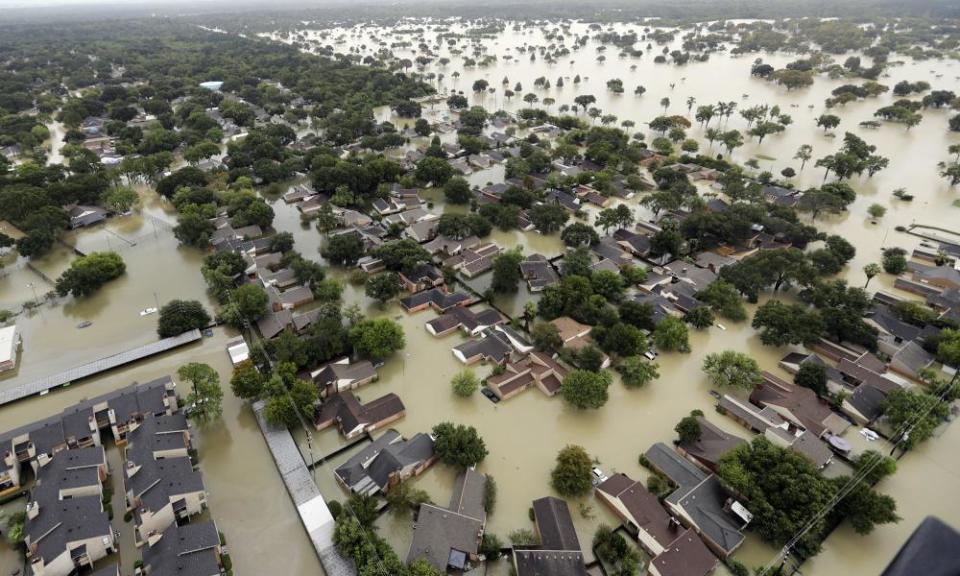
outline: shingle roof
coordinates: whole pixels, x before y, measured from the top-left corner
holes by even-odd
[[[533,511],[539,534],[541,547],[545,550],[570,551],[581,551],[580,545],[566,501],[553,497],[543,497],[533,501]]]

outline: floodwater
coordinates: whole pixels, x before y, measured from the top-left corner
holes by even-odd
[[[822,103],[836,86],[861,80],[817,77],[812,87],[791,92],[748,74],[755,55],[712,54],[708,62],[677,66],[653,63],[654,51],[639,58],[618,58],[616,47],[608,46],[606,62],[597,62],[596,41],[552,64],[517,52],[514,48],[551,45],[540,29],[513,30],[510,22],[496,38],[482,40],[483,56],[496,55],[499,59],[486,67],[465,68],[445,44],[436,55],[452,59],[446,67],[435,62],[417,71],[446,76],[433,84],[442,92],[463,91],[473,104],[515,111],[526,106],[520,95],[530,92],[556,101],[549,111],[581,94],[594,94],[603,113],[636,123],[636,130],[647,132],[645,122],[662,113],[661,98],[671,99],[667,113],[689,116],[694,125],[687,134],[700,142],[702,152],[720,153],[717,143],[712,151],[702,129],[687,111],[688,96],[698,105],[733,100],[741,109],[758,104],[776,104],[794,120],[785,132],[757,142],[751,138],[732,155],[740,164],[751,158],[776,175],[788,165],[798,172],[793,183],[800,189],[821,184],[824,173],[812,163],[840,147],[844,130],[854,132],[891,159],[889,167],[872,178],[853,179],[859,197],[842,216],[822,216],[814,223],[827,233],[842,235],[859,249],[856,257],[841,274],[854,286],[864,283],[863,265],[879,261],[883,247],[915,247],[920,240],[893,229],[915,223],[956,228],[960,210],[953,203],[959,196],[937,173],[936,163],[948,159],[947,147],[960,139],[946,129],[950,110],[925,110],[923,122],[909,131],[897,124],[885,124],[875,131],[857,126],[895,98],[891,93],[828,110],[843,119],[835,134],[825,134],[813,120],[827,111]],[[437,341],[422,329],[431,312],[408,318],[396,306],[385,312],[401,320],[409,342],[402,359],[389,361],[378,382],[359,392],[368,400],[388,391],[398,392],[408,407],[407,417],[396,425],[405,435],[426,430],[443,419],[476,425],[485,439],[491,454],[480,468],[500,480],[499,502],[488,528],[502,537],[515,528],[528,527],[527,510],[530,500],[549,492],[549,473],[556,451],[570,443],[581,444],[600,461],[602,468],[644,477],[636,456],[653,442],[670,440],[675,422],[694,408],[702,409],[719,425],[744,435],[744,431],[713,412],[709,387],[699,368],[704,355],[729,348],[749,352],[766,369],[777,372],[777,360],[789,350],[763,347],[746,324],[692,334],[692,355],[664,354],[659,358],[661,379],[642,390],[627,390],[616,382],[607,405],[596,412],[578,412],[533,390],[495,406],[480,395],[462,401],[449,391],[449,378],[463,367],[446,351],[460,340],[458,335]],[[958,470],[948,455],[958,440],[956,426],[949,426],[944,434],[901,460],[899,472],[878,487],[898,499],[901,523],[885,526],[864,538],[843,525],[825,542],[823,554],[803,567],[807,574],[868,574],[880,571],[924,515],[934,513],[960,527],[960,510],[948,488]],[[364,56],[398,41],[436,43],[436,28],[418,21],[423,34],[392,35],[391,30],[368,26],[343,29],[300,31],[306,39]],[[951,61],[916,62],[893,55],[894,64],[880,81],[890,87],[901,80],[927,80],[937,89],[960,91],[958,63]],[[581,515],[579,501],[570,502],[583,544],[587,544],[597,523],[614,521],[603,507],[588,497],[583,502],[592,508]],[[453,473],[439,465],[416,482],[442,504],[449,495]],[[776,552],[751,535],[736,557],[751,567],[766,564]],[[559,243],[532,249],[530,236],[549,241],[536,234],[494,232],[494,240],[505,248],[519,245],[550,255],[563,247]],[[383,518],[381,529],[403,554],[409,541],[409,521]],[[473,185],[502,181],[502,166],[468,175]],[[746,121],[736,114],[728,119],[714,119],[710,126],[747,131]],[[531,296],[522,292],[497,305],[517,313]],[[811,144],[814,157],[802,171],[794,155],[801,144]],[[796,55],[762,54],[764,61],[778,68],[795,59]],[[910,296],[892,289],[893,278],[882,273],[869,286]],[[875,224],[865,210],[875,202],[889,209]],[[627,93],[618,96],[606,90],[606,81],[621,78]],[[471,93],[473,81],[483,78],[496,93]],[[521,81],[524,90],[509,101],[501,93]],[[533,87],[533,79],[544,75],[555,87],[546,90]],[[904,187],[916,200],[903,203],[891,194]],[[397,58],[416,58],[413,48],[392,48]],[[848,435],[859,449],[868,447],[853,430]],[[571,24],[573,33],[587,33],[585,24]],[[639,83],[648,89],[642,97],[632,93]],[[320,485],[342,498],[334,483]],[[616,31],[641,30],[636,26],[616,25]],[[463,40],[458,47],[468,56],[472,50]],[[556,77],[563,77],[565,86],[557,89]],[[400,122],[385,113],[377,118]],[[578,73],[583,81],[577,86],[572,81]],[[638,207],[638,213],[649,218],[650,212]],[[570,47],[573,34],[565,34]]]
[[[277,552],[282,550],[284,567],[291,574],[313,574],[322,573],[317,559],[264,442],[252,412],[246,404],[229,392],[231,368],[225,344],[236,333],[218,327],[212,337],[129,367],[53,392],[43,397],[35,397],[1,409],[0,416],[5,430],[51,415],[74,403],[138,381],[144,382],[167,375],[175,376],[177,368],[189,362],[202,362],[216,368],[225,389],[222,418],[204,427],[194,427],[194,446],[198,449],[200,467],[209,496],[210,515],[224,534],[238,574],[266,574],[275,573]],[[139,554],[123,554],[123,550],[132,550],[132,524],[124,523],[121,511],[115,514],[114,527],[121,532],[123,574],[129,574]],[[115,492],[121,499],[119,451],[109,446]],[[0,568],[14,565],[14,556],[3,543],[0,547]],[[185,396],[190,390],[180,389],[177,394]]]
[[[452,395],[449,379],[463,368],[449,350],[463,339],[459,334],[436,340],[423,329],[433,312],[407,316],[395,303],[382,308],[365,297],[362,287],[345,284],[344,303],[360,305],[365,314],[397,318],[406,332],[407,347],[380,370],[380,381],[358,391],[364,402],[391,391],[402,396],[408,415],[394,426],[405,435],[424,432],[445,419],[472,425],[480,431],[491,453],[479,468],[498,480],[499,498],[488,529],[505,540],[511,530],[532,527],[527,511],[533,499],[550,493],[549,474],[556,453],[567,444],[582,444],[606,472],[620,471],[641,479],[647,477],[636,458],[654,442],[672,440],[674,424],[693,409],[703,410],[716,425],[745,437],[746,430],[713,412],[709,386],[699,367],[706,354],[731,348],[751,353],[764,368],[778,373],[776,362],[790,350],[762,347],[747,323],[691,333],[692,354],[662,354],[659,359],[661,378],[641,390],[628,390],[615,380],[607,405],[596,411],[577,411],[532,389],[496,406],[479,394],[465,400]],[[662,113],[660,98],[670,97],[669,114],[685,114],[687,96],[701,104],[735,100],[741,108],[760,103],[776,104],[795,121],[785,132],[735,150],[734,159],[742,163],[752,157],[776,175],[785,166],[800,167],[792,157],[801,144],[813,145],[815,159],[834,151],[841,140],[824,134],[813,123],[831,89],[846,82],[818,77],[813,87],[793,93],[748,75],[753,56],[712,55],[710,61],[678,67],[654,64],[652,53],[638,59],[619,59],[611,46],[606,63],[597,63],[594,41],[555,65],[513,51],[514,46],[550,44],[539,30],[513,31],[510,26],[496,39],[483,42],[500,59],[489,67],[464,69],[458,56],[447,66],[432,65],[423,71],[445,73],[440,90],[464,90],[474,103],[515,110],[525,106],[520,97],[504,100],[502,78],[524,83],[524,89],[569,105],[577,94],[595,94],[598,107],[645,130],[643,123]],[[82,251],[113,249],[125,258],[128,273],[83,302],[66,297],[16,318],[25,343],[18,371],[0,381],[0,387],[27,381],[155,339],[156,315],[141,317],[138,311],[175,298],[196,298],[212,308],[200,271],[201,253],[177,246],[170,229],[175,220],[172,207],[144,189],[142,206],[134,215],[117,218],[100,227],[68,234],[66,243]],[[915,247],[917,238],[893,231],[895,226],[916,223],[954,227],[960,210],[951,205],[958,195],[936,173],[936,162],[947,159],[947,146],[960,138],[946,131],[947,111],[925,110],[923,123],[909,131],[895,124],[868,131],[856,125],[894,98],[890,94],[830,111],[843,119],[840,128],[859,134],[891,160],[890,167],[873,178],[853,181],[860,196],[845,215],[817,219],[822,230],[842,235],[858,247],[858,255],[844,273],[855,285],[863,282],[862,265],[879,259],[882,246]],[[212,516],[225,533],[239,575],[274,572],[277,551],[283,552],[288,574],[322,573],[259,433],[251,411],[226,390],[223,421],[197,432],[200,465],[209,490]],[[879,486],[898,500],[902,521],[861,538],[844,525],[825,542],[823,554],[803,567],[808,574],[878,573],[923,515],[934,512],[960,527],[960,506],[949,489],[958,470],[949,456],[959,440],[956,425],[939,437],[902,459],[899,472]],[[213,339],[0,411],[3,430],[55,412],[79,399],[166,374],[189,361],[208,362],[218,370],[226,387],[230,372],[224,344],[230,334],[218,328]],[[5,268],[0,283],[0,307],[15,310],[53,288],[43,277],[54,279],[76,255],[66,245],[29,266],[22,260]],[[928,80],[935,88],[959,91],[957,63],[906,61],[881,82]],[[295,208],[273,198],[277,229],[293,232],[299,252],[319,261],[323,239],[311,225],[303,225]],[[569,501],[583,547],[587,548],[599,523],[617,523],[607,509],[590,496]],[[490,238],[504,248],[522,245],[525,253],[559,254],[563,247],[556,236],[495,231]],[[455,473],[439,463],[414,482],[440,504],[447,503]],[[387,516],[380,519],[379,530],[404,557],[411,536],[410,521]],[[386,29],[333,30],[348,35],[336,48],[342,52],[366,42],[368,52],[376,49],[374,36],[391,42]],[[736,557],[751,566],[765,564],[776,552],[751,534]],[[344,499],[331,474],[347,454],[317,469],[318,483],[327,498]],[[343,442],[334,430],[314,434],[314,451],[325,454]],[[517,314],[534,295],[523,292],[497,300],[497,306]],[[503,180],[502,166],[469,175],[470,182],[479,186]],[[800,188],[819,184],[823,173],[810,164],[794,179]],[[534,77],[564,78],[564,88],[533,89]],[[867,221],[866,208],[874,202],[889,208],[877,225]],[[497,94],[473,95],[469,88],[477,78],[486,78]],[[893,199],[890,193],[901,186],[917,197],[911,204]],[[627,94],[607,93],[606,80],[622,78]],[[433,191],[434,213],[464,209],[449,206]],[[892,279],[886,274],[872,280],[871,289],[891,289]],[[794,57],[776,54],[763,59],[778,68]],[[723,124],[745,131],[746,122],[736,114]],[[7,570],[11,553],[0,543],[0,568]],[[688,133],[708,149],[702,129],[696,125]],[[648,89],[641,98],[632,94],[637,83]],[[490,574],[507,573],[505,561]],[[573,24],[574,32],[585,33],[585,25]],[[87,329],[75,328],[82,321],[93,322]],[[331,276],[345,278],[346,272],[333,270]],[[577,87],[572,80],[579,73],[584,79]],[[484,377],[489,367],[474,367]],[[429,44],[437,32],[427,30]],[[407,49],[399,57],[416,57]]]

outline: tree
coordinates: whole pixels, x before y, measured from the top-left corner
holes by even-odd
[[[56,281],[56,291],[61,297],[71,293],[75,298],[90,295],[108,282],[124,274],[126,267],[121,257],[113,252],[92,252],[86,256],[82,256],[73,261],[70,266]]]
[[[101,200],[108,208],[117,213],[125,213],[134,207],[139,201],[139,197],[136,191],[128,187],[116,187],[108,190],[102,195]]]
[[[892,248],[884,250],[882,258],[882,266],[885,272],[895,275],[899,275],[906,271],[907,267],[906,252],[901,248]]]
[[[896,501],[890,496],[878,493],[864,484],[860,483],[855,486],[838,504],[832,512],[831,518],[836,521],[847,520],[851,525],[857,534],[864,535],[871,533],[875,526],[899,521],[900,517],[896,514]],[[851,479],[843,476],[830,479],[838,491],[848,485]]]
[[[524,260],[520,247],[516,248],[500,254],[493,260],[493,278],[491,284],[491,289],[497,293],[514,293],[517,291],[519,282],[521,278],[520,263]]]
[[[424,118],[418,118],[415,123],[414,128],[415,133],[420,136],[424,137],[429,136],[432,130],[430,123]]]
[[[228,305],[223,308],[222,315],[227,322],[240,328],[246,322],[254,322],[263,316],[266,312],[269,299],[265,291],[257,284],[245,284],[230,292]]]
[[[758,363],[747,354],[730,350],[709,354],[705,357],[702,368],[707,374],[713,386],[724,387],[738,388],[749,391],[753,389],[761,383],[763,379]]]
[[[349,332],[349,340],[355,351],[359,356],[373,360],[382,360],[405,346],[405,340],[402,326],[387,318],[379,319],[364,319],[351,328]]]
[[[798,149],[796,153],[793,158],[801,161],[801,166],[800,170],[802,171],[806,164],[812,157],[812,153],[813,149],[811,145],[807,144],[802,144]]]
[[[960,181],[960,163],[955,161],[951,162],[939,162],[938,165],[940,176],[948,180],[949,180],[951,186],[956,186]]]
[[[210,324],[211,318],[201,303],[195,300],[173,300],[162,307],[159,313],[158,326],[158,333],[161,338],[168,338],[195,329],[202,329]]]
[[[635,549],[630,546],[622,534],[615,532],[605,525],[601,525],[595,534],[593,540],[593,548],[596,552],[597,557],[607,564],[613,567],[613,576],[634,576],[638,572],[640,564],[639,556]]]
[[[415,171],[415,176],[417,181],[423,183],[433,183],[434,186],[442,186],[453,177],[455,172],[452,166],[444,159],[428,156],[419,162]]]
[[[326,234],[335,229],[340,225],[339,219],[334,212],[330,202],[324,202],[320,207],[315,218],[317,230],[322,234]]]
[[[667,351],[690,352],[688,328],[684,322],[672,316],[668,316],[658,323],[653,333],[653,340],[656,347],[662,350]]]
[[[658,364],[650,362],[641,356],[630,356],[623,359],[615,368],[617,372],[621,375],[621,379],[627,388],[639,388],[660,377]]]
[[[746,312],[742,302],[742,298],[733,285],[721,279],[717,279],[695,295],[697,299],[709,306],[718,314],[726,319],[739,322],[746,319]]]
[[[248,400],[257,398],[262,394],[264,386],[265,380],[263,376],[251,360],[244,360],[236,365],[230,382],[232,391],[237,397]]]
[[[551,471],[551,484],[558,493],[566,497],[574,497],[584,495],[592,489],[592,461],[589,455],[583,447],[575,445],[568,445],[557,453],[555,468]]]
[[[897,468],[897,461],[893,458],[884,455],[874,450],[866,450],[859,455],[854,462],[854,468],[857,473],[865,473],[864,482],[870,485],[874,485],[884,478],[893,474]]]
[[[698,416],[690,415],[682,418],[674,428],[678,435],[680,444],[687,445],[693,444],[699,441],[702,436],[702,430]]]
[[[552,204],[539,204],[534,206],[529,210],[528,214],[531,221],[542,234],[551,234],[557,232],[569,218],[569,212],[561,206]]]
[[[460,176],[451,178],[443,186],[445,198],[452,204],[465,204],[469,203],[473,196],[468,181]]]
[[[794,377],[794,382],[796,385],[811,389],[816,393],[818,397],[826,397],[828,392],[827,383],[827,378],[825,368],[820,364],[812,362],[803,362]]]
[[[760,330],[760,340],[764,345],[781,346],[792,344],[800,344],[813,341],[822,336],[826,332],[826,327],[819,313],[815,311],[810,311],[804,306],[797,304],[786,304],[778,300],[770,300],[759,307],[756,312],[752,324],[753,328]]]
[[[701,330],[705,329],[713,325],[715,318],[713,313],[709,306],[698,306],[687,313],[684,319],[688,323],[695,328]]]
[[[413,271],[422,263],[430,261],[430,254],[415,241],[409,238],[387,242],[372,252],[374,256],[382,260],[387,270],[398,272],[403,271],[409,273]]]
[[[866,281],[864,285],[864,289],[866,289],[871,279],[881,272],[881,268],[879,264],[873,263],[869,263],[863,267],[863,271],[866,277]]]
[[[300,424],[302,416],[308,419],[312,418],[318,397],[318,391],[315,384],[296,377],[296,366],[289,363],[281,363],[264,387],[264,394],[266,401],[264,412],[265,417],[270,424],[291,428]]]
[[[398,295],[400,291],[400,277],[395,273],[390,271],[369,277],[365,285],[365,295],[378,301],[381,306]]]
[[[956,368],[960,368],[960,329],[944,329],[941,333],[936,355],[938,360],[945,364]]]
[[[465,369],[455,375],[451,381],[451,385],[454,393],[458,396],[463,397],[470,397],[479,387],[479,381],[473,371],[469,369]]]
[[[415,488],[408,482],[400,482],[392,487],[385,497],[392,513],[397,516],[403,518],[409,517],[410,513],[418,509],[421,504],[430,502],[430,497],[424,490]]]
[[[599,242],[599,236],[593,226],[579,222],[576,222],[564,228],[561,234],[561,238],[565,245],[572,247],[593,245]]]
[[[574,98],[575,108],[578,106],[583,110],[585,110],[592,104],[596,103],[596,99],[594,95],[585,94],[583,95],[579,95]]]
[[[488,454],[484,441],[473,426],[468,427],[461,424],[455,425],[448,422],[443,422],[433,427],[432,434],[435,440],[434,451],[438,458],[443,462],[462,469],[468,468],[480,463]]]
[[[540,321],[535,323],[531,331],[531,338],[536,349],[540,351],[552,354],[560,350],[563,346],[563,342],[559,334],[558,328],[553,323]]]
[[[874,220],[882,218],[885,214],[887,209],[883,206],[879,204],[875,203],[869,206],[867,210],[868,213]]]
[[[743,444],[726,453],[720,460],[717,472],[726,485],[749,501],[754,515],[752,529],[764,540],[777,546],[785,544],[805,526],[808,530],[796,544],[795,551],[803,557],[808,557],[818,552],[825,528],[834,520],[839,521],[840,517],[828,519],[818,513],[825,510],[836,494],[839,484],[825,477],[801,454],[775,445],[763,437],[758,437],[749,444]]]
[[[364,255],[364,247],[363,242],[359,234],[349,233],[333,235],[328,238],[321,251],[323,257],[332,264],[343,266],[353,266]]]
[[[882,405],[885,421],[895,433],[894,441],[904,450],[910,450],[932,436],[934,431],[947,417],[949,413],[948,405],[937,397],[925,392],[911,389],[897,389],[888,394]]]
[[[205,423],[222,415],[222,402],[223,394],[218,373],[207,364],[193,362],[180,367],[177,373],[180,380],[191,383],[191,390],[186,399],[186,413],[192,419],[198,422]]]
[[[835,128],[839,125],[841,120],[838,116],[830,114],[823,114],[815,119],[817,126],[824,128],[824,132]]]
[[[608,398],[608,389],[611,383],[610,373],[606,371],[594,372],[586,370],[573,370],[564,377],[561,387],[561,393],[566,401],[577,408],[582,409],[590,408],[595,409],[604,405]]]

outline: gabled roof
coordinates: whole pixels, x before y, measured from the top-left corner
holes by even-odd
[[[681,488],[668,496],[667,501],[682,509],[701,534],[726,554],[733,552],[745,539],[740,527],[743,525],[724,509],[729,496],[722,486],[717,475],[711,475],[696,486],[688,490]]]
[[[643,485],[623,474],[615,474],[597,487],[598,492],[602,492],[612,499],[618,500],[626,511],[637,528],[650,536],[662,547],[668,547],[678,536],[676,525],[661,504],[658,498],[643,487]]]
[[[795,424],[811,431],[819,437],[824,435],[828,431],[834,434],[840,434],[849,426],[848,422],[833,412],[825,402],[821,401],[811,389],[794,385],[774,376],[768,372],[763,372],[764,380],[753,392],[750,397],[751,401],[763,406],[775,407],[791,415],[795,420]]]
[[[544,497],[533,501],[533,507],[534,515],[540,537],[540,544],[543,549],[548,550],[581,551],[580,545],[566,501],[553,497]]]
[[[718,560],[710,551],[693,529],[687,529],[663,552],[651,561],[660,576],[705,576],[711,574],[717,566]]]
[[[422,557],[445,574],[449,565],[463,570],[464,565],[456,566],[465,560],[454,552],[460,552],[468,556],[477,554],[483,530],[483,521],[429,504],[421,504],[413,530],[413,537],[407,557],[408,564]]]
[[[740,445],[747,443],[744,439],[721,430],[705,418],[701,416],[696,418],[700,426],[701,436],[695,443],[680,443],[678,446],[691,457],[713,470],[723,455]]]

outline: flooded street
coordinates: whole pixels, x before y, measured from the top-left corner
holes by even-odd
[[[754,56],[711,55],[709,62],[683,65],[654,64],[652,52],[640,58],[618,58],[613,51],[599,64],[594,41],[553,65],[514,48],[552,43],[539,29],[514,30],[509,23],[504,32],[482,44],[498,59],[487,67],[462,68],[461,58],[441,49],[454,63],[428,65],[420,73],[444,73],[439,90],[462,90],[474,104],[515,111],[527,106],[521,96],[529,91],[556,100],[548,112],[582,94],[594,94],[603,113],[636,122],[636,129],[653,138],[644,123],[664,112],[659,99],[670,98],[667,114],[687,115],[688,96],[698,105],[733,100],[742,108],[757,104],[778,104],[794,123],[759,144],[750,139],[732,155],[739,164],[753,158],[774,174],[793,166],[797,189],[820,185],[824,172],[812,164],[838,148],[844,131],[855,132],[891,161],[877,176],[852,180],[859,197],[843,215],[819,217],[814,224],[826,233],[841,235],[857,247],[857,255],[841,273],[854,285],[864,285],[863,265],[879,261],[883,247],[914,248],[921,239],[894,230],[913,223],[958,228],[957,191],[938,175],[936,165],[960,136],[947,131],[948,110],[923,110],[924,120],[910,131],[891,123],[872,130],[857,126],[895,98],[889,93],[830,110],[843,119],[834,137],[814,125],[831,90],[849,81],[818,75],[812,87],[792,92],[748,74]],[[358,304],[365,315],[395,318],[403,327],[407,346],[379,369],[379,380],[356,391],[363,403],[393,391],[404,401],[407,416],[392,425],[405,436],[427,431],[444,420],[476,426],[490,454],[478,468],[498,481],[498,500],[486,528],[506,542],[511,530],[533,527],[527,512],[533,499],[553,493],[548,484],[556,453],[569,443],[584,446],[607,474],[620,471],[643,481],[648,476],[637,457],[655,442],[671,442],[677,422],[692,410],[701,409],[714,425],[745,438],[749,431],[714,411],[715,401],[701,365],[706,354],[732,349],[749,353],[766,370],[787,377],[776,363],[791,349],[762,346],[749,322],[691,332],[692,354],[664,353],[658,358],[660,378],[640,390],[628,390],[616,376],[606,406],[582,412],[533,388],[496,405],[479,393],[465,399],[454,395],[449,380],[464,367],[450,351],[464,336],[432,337],[423,327],[436,313],[407,314],[395,303],[382,307],[365,297],[364,288],[345,282],[349,271],[330,269],[327,274],[344,282],[343,304]],[[0,389],[30,381],[114,353],[156,340],[156,315],[140,316],[139,311],[178,298],[199,300],[212,312],[215,308],[200,271],[203,253],[180,246],[172,233],[176,212],[154,192],[141,187],[142,207],[94,228],[67,233],[63,244],[41,259],[7,264],[0,279],[0,308],[16,311],[30,301],[41,300],[79,252],[116,250],[127,264],[126,274],[86,299],[57,298],[15,318],[24,343],[18,370],[0,376]],[[51,393],[0,408],[0,431],[56,413],[77,400],[169,374],[187,362],[207,362],[219,372],[225,393],[222,419],[194,431],[212,516],[225,534],[237,575],[276,574],[279,554],[283,574],[323,574],[320,565],[267,450],[251,410],[229,391],[231,369],[224,343],[236,333],[220,327],[201,342]],[[826,540],[821,554],[803,566],[805,575],[878,574],[924,516],[932,513],[960,528],[960,501],[953,495],[960,469],[954,456],[960,443],[960,428],[955,424],[899,461],[899,470],[877,487],[897,499],[901,521],[861,537],[845,524]],[[343,53],[370,54],[394,40],[387,28],[359,27],[302,33]],[[880,82],[929,80],[935,89],[960,91],[960,64],[954,61],[904,61]],[[276,231],[292,232],[298,252],[320,263],[324,238],[281,198],[270,197]],[[568,500],[584,552],[592,560],[589,544],[598,525],[620,523],[593,495]],[[564,247],[557,235],[494,230],[489,239],[505,249],[522,246],[525,254],[561,255]],[[455,470],[439,463],[413,482],[444,505],[453,487]],[[378,520],[379,531],[404,558],[411,538],[411,519],[386,515]],[[347,496],[334,481],[333,470],[363,445],[318,466],[314,476],[325,498],[343,501]],[[750,532],[734,557],[750,567],[766,564],[777,552]],[[494,300],[498,308],[516,316],[535,297],[523,285],[518,294]],[[314,455],[327,454],[346,442],[332,429],[313,435]],[[471,185],[503,182],[502,165],[468,175]],[[447,206],[440,191],[426,191],[434,213],[465,211],[465,206]],[[18,559],[5,542],[0,542],[0,574],[10,573]],[[51,162],[59,161],[63,126],[51,123]],[[746,131],[746,121],[736,113],[727,120],[715,118],[710,126]],[[704,129],[691,119],[688,135],[699,140],[702,152],[716,154],[704,137]],[[813,158],[802,172],[794,154],[803,143],[813,146]],[[533,88],[538,76],[565,79],[563,88]],[[867,207],[876,202],[889,210],[875,225],[867,216]],[[893,290],[891,276],[883,273],[870,283],[871,290]],[[761,55],[764,61],[780,69],[797,55]],[[497,92],[474,94],[470,88],[475,80],[485,79]],[[617,96],[606,89],[607,80],[622,79],[627,93]],[[501,92],[521,81],[524,91],[508,101]],[[492,279],[489,273],[469,281],[481,293]],[[911,203],[898,200],[891,193],[900,187],[916,197]],[[506,560],[488,568],[491,576],[508,574]],[[394,48],[396,57],[416,58],[412,48]],[[624,202],[648,218],[637,197]],[[490,366],[473,366],[480,378],[490,374]],[[426,42],[432,45],[437,32],[427,25]],[[570,30],[584,35],[588,27],[576,22]],[[294,434],[307,456],[305,434]],[[116,483],[119,459],[110,454]],[[846,435],[854,443],[860,436],[854,427]],[[638,84],[647,88],[642,97],[632,94]],[[133,530],[121,521],[114,524],[121,532]],[[637,26],[617,25],[617,31],[638,30]],[[123,556],[127,574],[133,563]]]
[[[857,254],[841,274],[853,285],[863,285],[863,265],[879,261],[883,247],[914,248],[921,240],[893,228],[918,223],[955,228],[960,218],[956,192],[937,173],[936,164],[960,138],[946,129],[949,110],[926,109],[922,123],[909,131],[894,123],[868,130],[857,125],[896,97],[886,94],[828,110],[843,119],[833,135],[815,126],[815,118],[826,111],[823,102],[834,88],[851,81],[818,75],[812,87],[791,92],[748,74],[755,55],[712,54],[708,62],[678,66],[654,63],[651,53],[639,58],[610,57],[603,63],[596,62],[595,41],[555,65],[515,52],[515,47],[550,45],[540,30],[517,31],[508,23],[504,32],[481,44],[498,59],[486,67],[463,68],[445,46],[436,55],[453,60],[448,66],[431,63],[418,72],[444,74],[438,89],[463,91],[473,104],[515,111],[527,106],[520,97],[503,98],[502,91],[521,81],[525,92],[555,99],[556,105],[571,104],[577,94],[593,94],[602,113],[633,121],[652,139],[644,123],[663,113],[660,98],[671,98],[667,113],[687,116],[686,98],[693,97],[698,105],[733,100],[742,108],[758,104],[776,104],[794,120],[785,132],[767,137],[761,145],[751,138],[732,155],[739,164],[753,158],[776,175],[788,165],[799,173],[792,181],[798,189],[821,185],[824,170],[813,167],[815,160],[838,149],[845,131],[854,132],[890,159],[890,166],[872,178],[862,177],[851,181],[859,196],[843,215],[821,216],[813,223],[826,233],[841,235],[857,247]],[[608,404],[596,412],[579,412],[532,389],[497,406],[479,395],[465,401],[452,395],[448,380],[463,367],[448,353],[460,336],[436,340],[422,329],[430,314],[408,317],[395,307],[386,314],[400,318],[408,337],[404,360],[388,362],[379,382],[359,392],[368,400],[390,391],[399,393],[408,407],[407,417],[396,425],[405,435],[424,431],[444,419],[475,425],[486,441],[491,454],[480,468],[499,480],[499,502],[488,528],[502,537],[515,528],[530,526],[526,512],[531,500],[545,492],[556,451],[569,443],[583,444],[605,470],[646,477],[636,458],[651,442],[672,440],[674,424],[692,409],[702,409],[715,424],[746,437],[746,431],[715,412],[700,365],[705,354],[731,348],[750,353],[763,368],[782,375],[776,363],[788,350],[763,347],[746,323],[692,334],[692,355],[666,354],[659,357],[661,379],[642,390],[632,391],[615,384]],[[934,513],[955,526],[960,526],[960,510],[948,487],[955,484],[955,464],[948,457],[960,441],[960,430],[950,425],[944,435],[905,457],[897,473],[878,487],[896,499],[902,522],[883,526],[865,538],[844,525],[827,539],[823,553],[803,567],[806,574],[879,573],[924,515]],[[927,80],[937,89],[960,91],[956,61],[914,61],[894,55],[903,64],[892,66],[880,82],[890,86],[902,80]],[[324,31],[320,45],[332,44],[339,53],[369,54],[397,39],[386,29],[367,26]],[[563,249],[557,238],[528,233],[495,233],[491,238],[506,249],[521,244],[527,254],[538,251],[552,257]],[[592,498],[571,506],[582,542],[588,542],[599,522],[616,523],[605,508]],[[443,503],[451,490],[453,471],[437,466],[416,482]],[[765,565],[776,552],[751,533],[735,557],[749,566]],[[402,554],[409,542],[409,521],[384,518],[381,527]],[[467,176],[472,185],[502,181],[502,166]],[[515,297],[497,300],[500,307],[516,314],[530,297],[523,288]],[[870,289],[892,291],[903,297],[917,297],[892,289],[893,277],[883,273],[872,281]],[[720,153],[719,145],[709,146],[702,127],[695,123],[687,134],[700,140],[701,152]],[[746,131],[746,121],[736,114],[728,119],[713,120],[711,126]],[[802,171],[793,156],[803,143],[813,146],[813,158]],[[778,68],[797,58],[794,54],[761,55],[764,61]],[[563,88],[534,89],[533,78],[564,79]],[[873,224],[866,209],[875,202],[887,208],[886,216]],[[470,88],[476,79],[487,80],[497,93],[472,93]],[[606,90],[606,81],[622,78],[627,92],[619,96]],[[916,197],[911,203],[898,200],[891,193],[900,187]],[[394,56],[415,59],[416,51],[393,46]],[[344,497],[330,479],[321,489]],[[481,290],[489,281],[489,274],[470,283]],[[432,46],[435,33],[427,25],[424,40]],[[647,87],[644,96],[632,95],[636,84]],[[586,25],[572,24],[570,30],[585,34]],[[616,31],[640,30],[635,26],[617,25]],[[305,38],[321,38],[317,32],[303,31]],[[857,447],[881,449],[853,439]],[[571,80],[579,73],[583,81],[577,86]],[[862,554],[869,548],[883,553]]]

